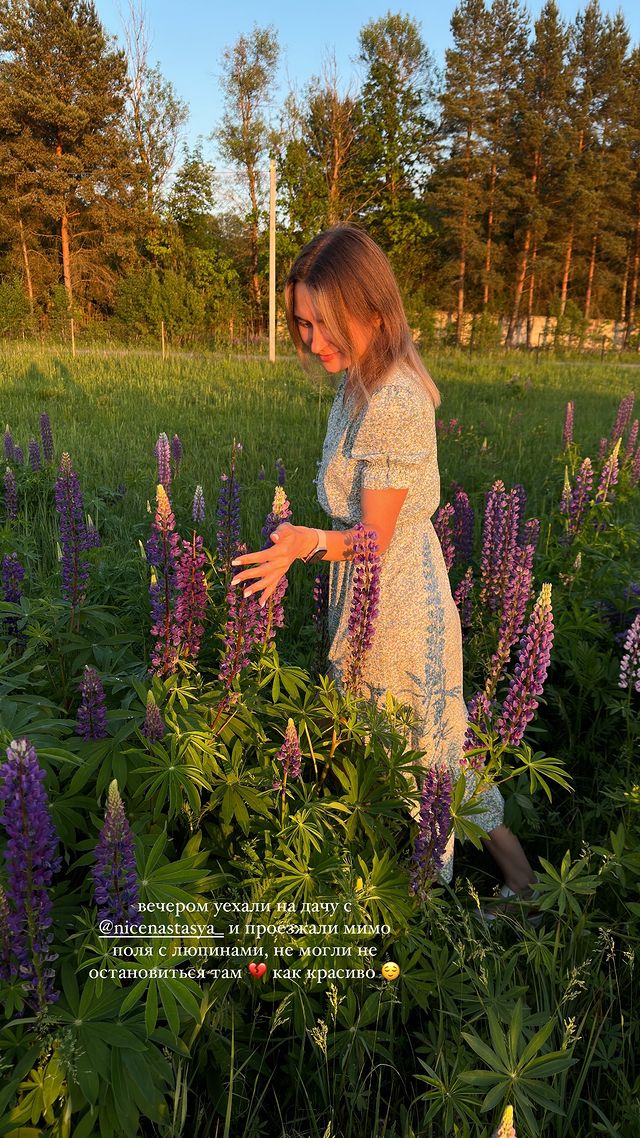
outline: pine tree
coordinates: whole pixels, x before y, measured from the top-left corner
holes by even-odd
[[[70,309],[76,293],[100,301],[108,297],[116,264],[128,253],[127,227],[119,227],[128,199],[133,169],[121,125],[126,87],[126,66],[123,54],[112,47],[98,19],[94,4],[86,0],[0,0],[0,75],[3,127],[0,139],[0,171],[20,170],[20,198],[36,208],[50,244],[53,273],[60,272]]]

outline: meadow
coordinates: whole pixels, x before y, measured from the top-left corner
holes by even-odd
[[[61,852],[44,923],[18,919],[14,841],[7,827],[4,926],[25,943],[21,958],[0,935],[7,1022],[1,1031],[0,1135],[60,1138],[260,1138],[439,1138],[640,1136],[640,1081],[634,967],[639,928],[640,822],[638,692],[619,685],[625,638],[640,609],[640,494],[631,403],[615,449],[618,405],[637,385],[637,369],[618,361],[440,353],[427,361],[442,394],[437,433],[443,504],[462,486],[476,517],[468,561],[452,556],[452,587],[473,570],[473,612],[464,626],[467,699],[482,688],[495,653],[502,611],[483,601],[488,503],[519,501],[520,521],[540,520],[528,607],[529,631],[550,610],[542,585],[550,582],[555,636],[544,691],[523,738],[504,742],[493,719],[477,723],[482,779],[501,782],[507,814],[538,873],[538,924],[522,906],[492,907],[496,871],[479,845],[471,803],[455,788],[451,813],[458,844],[453,888],[431,881],[412,893],[416,825],[408,822],[405,774],[420,768],[403,737],[404,711],[390,701],[384,715],[325,679],[310,567],[294,565],[284,601],[284,625],[229,675],[228,646],[235,612],[223,545],[235,462],[242,540],[254,549],[280,483],[296,523],[324,526],[313,483],[334,388],[324,376],[305,376],[292,356],[278,361],[217,356],[45,352],[26,346],[0,353],[0,408],[14,445],[40,438],[39,417],[49,415],[56,454],[37,471],[8,457],[18,505],[0,510],[0,560],[16,557],[25,571],[17,592],[0,604],[0,727],[3,750],[24,737],[36,752]],[[162,949],[186,968],[195,957],[196,932],[171,933],[128,957],[101,932],[100,917],[112,915],[93,870],[114,834],[130,841],[128,869],[120,846],[117,914],[140,902],[164,912],[207,913],[212,936],[236,937],[210,974],[162,975]],[[203,639],[154,666],[170,640],[151,630],[149,595],[170,607],[168,565],[148,544],[151,536],[176,549],[208,594]],[[87,586],[60,584],[70,541],[58,503],[73,483],[61,453],[67,452],[84,499],[75,523],[86,540]],[[166,502],[153,449],[162,433],[182,441]],[[574,528],[566,485],[575,491],[589,455],[595,475]],[[292,926],[293,919],[343,910],[344,926]],[[501,700],[510,687],[521,642],[495,682]],[[303,767],[298,777],[282,756],[293,730]],[[211,905],[213,897],[252,918],[245,928]],[[192,520],[196,485],[207,503],[204,520]],[[399,964],[399,977],[383,984],[382,961]],[[573,438],[566,439],[566,402],[574,404]],[[322,977],[292,967],[301,960],[325,970]],[[28,826],[21,835],[23,858],[29,865]]]

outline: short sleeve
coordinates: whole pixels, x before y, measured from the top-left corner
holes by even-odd
[[[436,448],[434,407],[429,395],[413,386],[388,383],[373,394],[359,424],[351,445],[351,458],[364,462],[361,485],[363,489],[416,488],[424,478],[429,464],[435,457]]]

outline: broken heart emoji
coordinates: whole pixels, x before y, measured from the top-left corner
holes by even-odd
[[[260,963],[252,962],[248,966],[248,970],[251,976],[255,979],[261,978],[267,972],[267,965],[263,962]]]

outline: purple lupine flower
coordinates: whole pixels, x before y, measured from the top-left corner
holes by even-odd
[[[41,470],[41,454],[38,442],[34,439],[30,439],[28,445],[28,450],[29,464],[32,471],[37,472]]]
[[[347,661],[344,672],[344,686],[354,697],[360,693],[366,656],[371,646],[375,629],[375,620],[378,612],[380,588],[380,560],[375,531],[365,529],[361,522],[355,528],[353,543],[353,572],[352,597],[348,623],[347,650]]]
[[[454,563],[456,555],[456,548],[454,542],[453,532],[455,512],[452,503],[447,503],[437,509],[433,519],[433,525],[439,541],[447,571],[451,569]]]
[[[564,514],[568,516],[570,512],[571,500],[571,484],[567,466],[565,466],[563,488],[559,507],[560,513]]]
[[[166,731],[166,727],[153,694],[150,690],[147,694],[145,717],[141,732],[150,742],[154,742],[159,741],[163,738]]]
[[[609,439],[609,447],[613,447],[618,440],[622,438],[630,420],[635,399],[635,393],[631,392],[621,400],[617,410],[616,418]]]
[[[633,422],[629,432],[625,449],[624,461],[630,460],[633,454],[637,441],[640,422],[637,418]]]
[[[498,733],[504,744],[515,747],[521,742],[526,727],[533,717],[538,704],[538,698],[542,693],[547,674],[553,640],[553,615],[551,603],[551,584],[545,583],[542,587],[523,638],[520,643],[517,664],[497,724]]]
[[[418,824],[418,834],[415,841],[411,864],[410,892],[424,902],[435,877],[442,868],[451,822],[451,811],[452,789],[451,777],[446,767],[442,765],[428,770],[423,781]]]
[[[109,785],[104,821],[95,851],[96,863],[92,870],[96,904],[98,908],[98,922],[109,920],[118,923],[135,922],[138,912],[138,887],[133,835],[127,819],[116,778]]]
[[[315,627],[318,633],[322,635],[326,624],[329,594],[329,573],[320,571],[315,579],[313,590],[313,600],[314,604],[312,618]]]
[[[175,531],[175,518],[164,486],[160,482],[157,487],[157,505],[152,528],[155,540],[151,544],[151,555],[158,558],[152,565],[150,591],[152,624],[151,633],[157,640],[151,656],[150,672],[160,675],[172,674],[177,661],[180,636],[173,619],[173,607],[176,585],[176,571],[177,549],[181,539]],[[149,543],[147,543],[147,556],[149,557]]]
[[[56,509],[59,515],[62,555],[62,582],[63,594],[74,608],[84,600],[90,567],[88,562],[82,559],[82,555],[90,546],[84,515],[83,499],[78,478],[72,466],[70,456],[65,452],[62,456],[55,488]]]
[[[264,645],[268,646],[273,642],[275,635],[275,630],[284,627],[284,616],[283,599],[288,587],[288,579],[285,574],[280,580],[263,610],[264,616],[264,630],[261,638]],[[271,510],[267,517],[261,532],[265,542],[263,549],[271,546],[270,536],[281,524],[290,520],[292,516],[291,507],[284,488],[278,484],[275,491]]]
[[[174,644],[180,644],[180,655],[196,660],[199,653],[202,636],[204,632],[204,619],[207,600],[207,593],[204,567],[206,556],[202,549],[203,541],[202,536],[194,534],[191,541],[183,541],[176,567],[176,577],[177,595],[173,620],[174,628],[172,639]]]
[[[255,593],[244,598],[242,584],[234,586],[229,585],[226,598],[228,608],[223,645],[223,653],[219,674],[223,686],[229,694],[235,680],[250,660],[252,650],[259,641],[264,632],[263,612]],[[246,546],[241,544],[236,551],[238,555],[247,552]]]
[[[103,685],[97,670],[89,665],[85,665],[82,679],[79,686],[82,698],[78,709],[76,729],[76,733],[80,735],[86,740],[98,740],[108,737],[106,699]]]
[[[594,474],[590,458],[586,457],[583,461],[576,476],[576,481],[571,493],[567,526],[568,537],[574,537],[582,527],[588,507],[593,482]]]
[[[3,556],[1,574],[3,599],[6,603],[19,604],[22,596],[21,584],[25,575],[25,571],[18,558],[17,552]],[[16,617],[10,616],[5,618],[4,624],[10,637],[17,637],[18,629]]]
[[[48,412],[43,412],[40,416],[39,422],[44,460],[48,463],[52,462],[54,457],[54,446],[50,418]]]
[[[464,576],[457,585],[453,593],[453,599],[458,609],[463,632],[471,627],[472,621],[472,592],[474,583],[473,572],[473,567],[469,566],[466,571]]]
[[[619,676],[619,687],[627,689],[634,688],[636,692],[640,692],[640,613],[637,614],[628,631],[624,643],[624,655],[621,660]]]
[[[288,779],[300,777],[302,756],[299,739],[293,719],[289,718],[282,746],[276,756],[276,762],[280,764],[282,771],[282,778],[276,777],[273,783],[273,789],[281,789],[284,793]]]
[[[278,458],[276,461],[276,470],[277,484],[280,486],[284,486],[286,482],[286,469],[282,459]]]
[[[4,477],[4,495],[5,515],[8,520],[14,520],[17,516],[18,509],[17,486],[15,476],[11,468],[7,466]]]
[[[475,514],[466,491],[459,485],[455,490],[452,503],[454,512],[453,538],[456,551],[456,563],[461,564],[469,564],[473,551],[473,543]]]
[[[605,437],[601,437],[599,446],[598,455],[598,462],[602,462],[606,455],[608,447],[608,439]]]
[[[53,986],[55,974],[50,966],[57,957],[51,952],[52,932],[51,900],[48,891],[54,875],[61,866],[61,858],[58,854],[58,839],[49,813],[47,796],[43,784],[47,774],[39,765],[35,749],[26,738],[12,741],[7,751],[7,759],[0,769],[0,799],[5,803],[0,822],[6,830],[8,840],[4,851],[8,882],[6,897],[8,912],[7,921],[11,939],[11,973],[27,984],[28,1000],[39,1012],[59,997]]]
[[[177,433],[174,433],[171,444],[171,449],[175,470],[176,477],[178,476],[180,471],[183,455],[183,448],[181,440]]]
[[[507,493],[501,480],[497,480],[487,498],[481,560],[481,600],[494,613],[499,605],[511,577],[513,561],[518,544],[520,525],[520,504],[523,491],[521,487],[517,486]]]
[[[231,561],[238,551],[240,539],[240,489],[236,476],[236,454],[243,448],[233,440],[230,474],[222,473],[221,478],[222,483],[218,499],[217,510],[217,523],[216,546],[219,558],[224,568],[225,572],[229,572]]]
[[[8,423],[5,428],[4,437],[4,456],[7,461],[14,461],[14,444],[11,430]]]
[[[266,479],[266,474],[264,466],[262,464],[258,473],[258,480],[263,481]]]
[[[573,401],[568,401],[566,405],[565,420],[563,434],[563,450],[567,450],[571,445],[573,441],[574,417],[574,405]]]
[[[86,549],[99,548],[101,544],[101,540],[99,532],[90,515],[87,515],[86,520]]]
[[[612,488],[618,482],[619,472],[619,462],[620,438],[618,438],[613,450],[603,466],[597,490],[595,496],[595,503],[604,504],[613,500],[615,496]]]
[[[512,569],[512,574],[501,605],[501,619],[496,650],[491,659],[485,690],[489,698],[493,696],[499,680],[509,660],[512,648],[521,636],[532,588],[533,546],[527,546],[522,549],[517,549]]]
[[[14,460],[15,464],[20,466],[24,465],[24,453],[22,447],[15,445],[14,448]]]
[[[195,524],[202,524],[205,520],[205,501],[201,484],[197,485],[194,494],[192,509],[192,518]]]
[[[168,496],[170,495],[171,479],[171,450],[168,437],[165,432],[161,432],[155,445],[154,451],[157,463],[158,477],[158,481],[163,487]]]
[[[631,464],[630,476],[629,477],[631,487],[635,487],[640,480],[640,444],[637,449]]]
[[[465,754],[461,762],[463,767],[479,771],[484,768],[487,757],[486,751],[481,751],[474,755],[469,753],[478,748],[479,742],[474,726],[486,732],[490,727],[496,702],[489,698],[486,691],[479,691],[470,700],[467,708],[468,722],[463,747]]]

